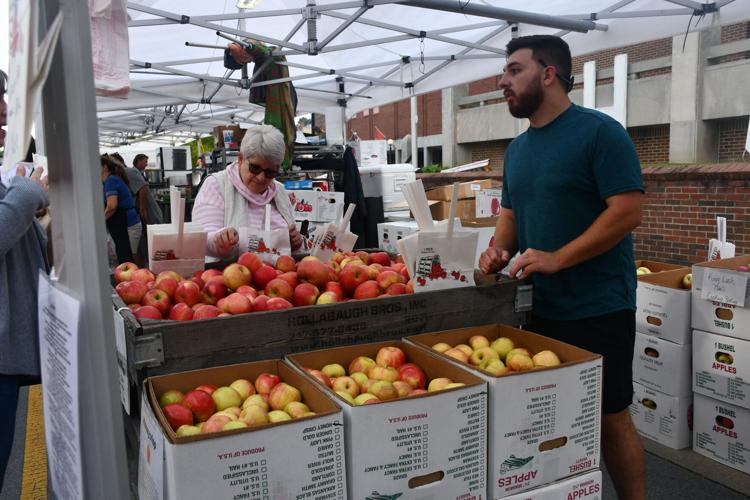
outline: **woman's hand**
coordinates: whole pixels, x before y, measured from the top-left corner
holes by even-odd
[[[289,224],[289,233],[290,239],[291,249],[294,250],[298,249],[302,244],[303,240],[301,235],[298,231],[295,224]]]
[[[214,236],[214,244],[217,251],[220,255],[225,255],[234,246],[238,244],[239,240],[237,229],[229,227],[231,228],[225,228],[218,232]]]
[[[34,181],[38,184],[43,188],[45,192],[48,192],[48,177],[41,178],[44,171],[43,167],[36,167],[33,171],[29,178]],[[26,177],[26,170],[24,166],[20,165],[16,167],[16,176]]]

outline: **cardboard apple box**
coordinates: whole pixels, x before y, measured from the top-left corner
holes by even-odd
[[[319,369],[327,364],[338,363],[345,367],[357,356],[375,357],[381,346],[397,346],[405,352],[407,362],[415,363],[423,369],[428,379],[447,377],[466,386],[417,396],[401,398],[369,405],[353,406],[330,390],[344,410],[346,439],[349,498],[358,499],[402,496],[406,498],[477,498],[486,494],[487,419],[486,398],[487,385],[480,378],[407,342],[392,341],[315,351],[287,356],[288,361],[300,370],[306,367]]]
[[[682,265],[661,262],[650,260],[635,260],[635,265],[636,269],[640,267],[645,267],[649,269],[652,273],[656,273],[678,269],[686,267]]]
[[[572,477],[546,486],[508,497],[504,500],[557,500],[561,499],[578,500],[600,500],[602,497],[602,474],[600,470],[591,472]]]
[[[672,396],[683,396],[688,395],[692,392],[691,379],[691,364],[692,348],[691,344],[678,344],[655,337],[637,332],[635,338],[633,361],[633,380],[643,385]]]
[[[639,276],[636,294],[637,307],[636,316],[636,331],[657,336],[663,339],[680,344],[691,344],[691,326],[690,319],[691,297],[691,290],[684,288],[682,284],[684,276],[692,271],[688,268],[680,269],[648,274]]]
[[[750,408],[750,342],[694,329],[693,336],[693,391],[704,395],[746,408]]]
[[[730,304],[724,301],[702,299],[703,281],[709,271],[720,279],[747,278],[750,283],[750,273],[736,270],[738,266],[750,266],[750,256],[742,256],[734,258],[701,263],[693,266],[692,271],[692,328],[700,330],[721,334],[746,340],[750,340],[750,286],[746,286],[745,293],[744,307]]]
[[[343,419],[342,410],[313,383],[279,359],[151,377],[144,381],[139,464],[139,492],[141,498],[181,499],[186,498],[218,499],[223,498],[271,498],[286,499],[331,497],[344,499],[346,488]],[[187,437],[177,437],[159,408],[158,396],[168,389],[176,389],[185,393],[202,384],[228,385],[239,377],[253,381],[262,372],[277,373],[282,380],[300,390],[304,401],[316,415],[275,424],[267,424],[249,428]]]
[[[691,447],[692,437],[692,425],[693,401],[692,394],[682,397],[670,396],[646,387],[638,383],[634,383],[633,401],[629,409],[634,424],[641,435],[673,449],[682,449]]]
[[[723,464],[746,473],[750,473],[750,410],[726,403],[695,393],[694,408],[694,423],[693,450],[698,453]]]
[[[477,193],[484,189],[488,189],[492,187],[492,179],[485,179],[483,180],[477,180],[469,182],[460,183],[458,187],[458,194],[457,199],[474,199]],[[451,184],[434,188],[427,191],[426,194],[428,200],[446,201],[451,202],[453,190],[453,185]],[[473,213],[467,217],[473,216],[475,214]]]
[[[504,325],[488,325],[484,326],[410,336],[407,340],[458,365],[465,367],[489,383],[489,453],[488,498],[500,498],[538,487],[599,466],[601,406],[602,360],[601,356],[537,334]],[[444,341],[452,346],[466,342],[474,335],[484,335],[491,342],[500,337],[508,337],[519,347],[525,347],[533,353],[548,349],[554,351],[562,362],[560,366],[495,376],[432,350],[430,346]]]
[[[399,252],[397,245],[397,241],[406,237],[419,231],[418,223],[412,219],[407,221],[386,222],[377,224],[378,240],[378,245],[380,249],[392,253],[398,254]]]
[[[321,222],[329,222],[336,219],[337,211],[338,206],[343,205],[344,201],[344,192],[328,192],[313,190],[288,190],[287,192],[291,202],[295,220],[299,221],[306,220]]]

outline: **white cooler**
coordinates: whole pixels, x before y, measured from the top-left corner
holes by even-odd
[[[401,207],[395,208],[403,210],[403,206],[405,199],[400,188],[405,184],[416,180],[416,169],[410,164],[380,164],[378,165],[368,166],[359,168],[364,195],[366,197],[383,197],[383,208],[385,212],[393,210],[395,206],[401,204]]]

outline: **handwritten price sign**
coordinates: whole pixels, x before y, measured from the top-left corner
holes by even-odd
[[[746,273],[707,268],[705,271],[702,282],[701,298],[704,299],[734,305],[738,307],[745,307],[745,302],[748,290],[748,277]]]

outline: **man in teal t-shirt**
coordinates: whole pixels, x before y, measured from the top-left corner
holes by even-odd
[[[566,43],[557,36],[539,35],[514,39],[507,46],[508,59],[500,84],[512,116],[530,119],[530,128],[511,143],[505,155],[502,205],[493,245],[482,254],[478,265],[486,273],[496,272],[505,266],[517,250],[520,254],[510,269],[510,275],[533,283],[533,310],[529,329],[600,354],[604,357],[603,389],[602,449],[605,462],[620,499],[645,499],[644,450],[627,409],[632,399],[632,361],[635,330],[635,295],[636,283],[631,231],[640,224],[643,187],[640,165],[632,142],[620,124],[604,114],[572,104],[567,94],[572,88],[570,51]]]

